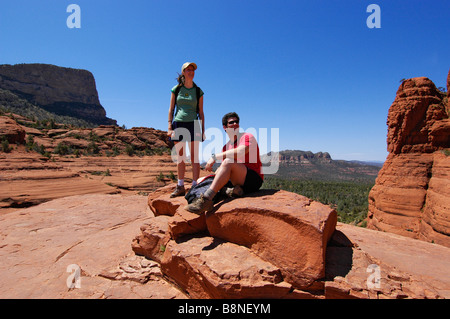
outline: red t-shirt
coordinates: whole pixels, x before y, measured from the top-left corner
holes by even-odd
[[[223,151],[234,149],[241,145],[249,146],[249,152],[245,156],[245,158],[241,157],[240,159],[238,156],[237,161],[239,163],[243,163],[247,168],[251,169],[260,175],[261,178],[264,179],[264,176],[262,172],[262,164],[260,158],[259,147],[257,142],[255,138],[252,134],[248,133],[244,133],[239,139],[238,138],[234,144],[230,141],[223,147]]]

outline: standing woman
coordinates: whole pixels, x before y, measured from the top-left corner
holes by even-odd
[[[188,144],[190,152],[193,176],[193,185],[195,185],[200,174],[199,153],[199,142],[204,141],[204,131],[203,92],[193,81],[197,67],[195,63],[189,62],[185,62],[181,69],[181,73],[178,78],[178,84],[172,88],[168,121],[168,134],[175,145],[177,160],[177,164],[178,180],[176,188],[170,197],[185,196],[184,180],[186,168],[186,164],[184,159],[185,145]],[[176,112],[174,112],[176,104]]]

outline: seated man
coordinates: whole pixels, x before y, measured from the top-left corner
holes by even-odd
[[[207,191],[191,203],[184,208],[193,213],[199,214],[213,209],[213,197],[230,181],[235,188],[233,193],[240,195],[257,191],[262,186],[264,177],[262,173],[262,164],[260,159],[259,148],[256,139],[252,134],[239,132],[239,116],[233,112],[225,115],[222,120],[223,127],[228,135],[230,140],[223,148],[221,153],[212,155],[204,168],[208,171],[212,171],[213,165],[217,160],[222,161],[221,165],[216,171],[213,183]]]

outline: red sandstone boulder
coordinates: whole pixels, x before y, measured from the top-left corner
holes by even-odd
[[[4,138],[6,138],[7,139],[9,143],[18,143],[23,144],[25,140],[25,131],[20,125],[16,123],[16,121],[8,117],[4,116],[0,116],[0,140]]]
[[[311,200],[303,196],[284,191],[262,190],[250,196],[218,203],[214,211],[210,213],[199,216],[185,211],[184,207],[187,203],[184,197],[170,198],[170,193],[175,186],[171,185],[160,189],[149,195],[149,206],[156,216],[165,215],[172,216],[168,221],[168,231],[173,239],[178,239],[184,235],[198,233],[206,230],[214,237],[249,248],[253,252],[262,259],[269,262],[279,268],[284,281],[296,288],[305,288],[309,286],[316,280],[323,277],[325,273],[324,268],[327,243],[334,231],[337,219],[337,213],[327,206]],[[146,233],[137,237],[135,245],[137,251],[153,258],[151,251],[155,249],[154,243],[152,248],[139,248],[141,242],[155,242],[155,239],[145,241]],[[142,231],[146,232],[153,227],[149,226]]]
[[[337,218],[336,212],[329,207],[297,194],[284,191],[263,190],[250,196],[220,204],[217,210],[207,215],[206,223],[209,233],[214,237],[223,239],[249,248],[263,259],[270,262],[280,268],[283,278],[297,288],[306,288],[316,280],[324,276],[325,266],[325,256],[327,243],[335,229]]]
[[[177,243],[173,241],[168,243],[161,264],[161,271],[173,280],[184,290],[188,292],[191,298],[213,298],[217,299],[242,298],[284,298],[294,295],[291,285],[283,281],[280,269],[262,259],[245,247],[210,237],[196,237]]]
[[[155,216],[167,215],[172,217],[168,222],[169,227],[168,230],[173,239],[177,239],[182,236],[188,234],[194,234],[207,230],[205,215],[197,215],[184,210],[184,208],[187,204],[186,199],[182,196],[180,197],[170,198],[171,193],[175,187],[175,184],[171,184],[156,190],[148,195],[148,204]]]
[[[157,217],[150,219],[148,223],[140,227],[142,233],[134,239],[132,243],[132,248],[135,253],[141,255],[145,256],[160,263],[166,247],[170,239],[168,228],[169,216],[157,216]]]

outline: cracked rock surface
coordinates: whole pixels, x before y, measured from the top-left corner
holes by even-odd
[[[130,250],[130,243],[142,224],[153,215],[148,210],[146,197],[138,195],[112,195],[96,194],[94,195],[72,196],[54,200],[40,205],[0,216],[0,288],[0,298],[161,298],[165,299],[176,298],[185,298],[184,294],[163,279],[158,264],[136,255]]]

